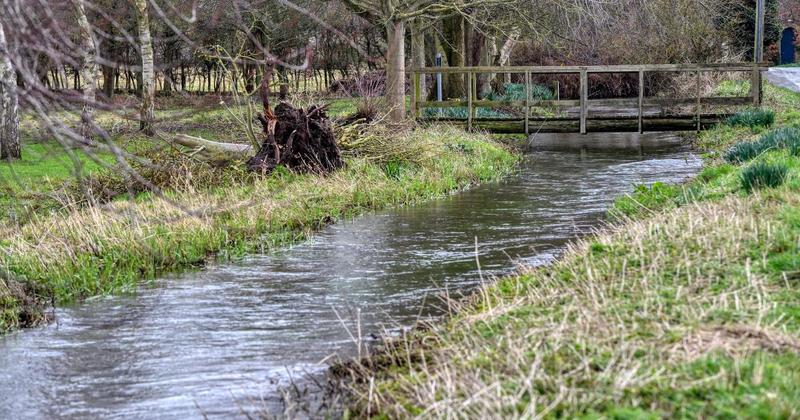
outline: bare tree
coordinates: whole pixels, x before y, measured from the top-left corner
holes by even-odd
[[[19,139],[19,127],[17,85],[17,77],[11,60],[3,26],[2,21],[0,21],[0,159],[10,159],[21,158],[21,151]]]
[[[78,24],[80,37],[80,46],[82,51],[80,77],[83,84],[83,106],[81,116],[81,124],[80,135],[87,143],[91,143],[93,135],[93,121],[94,103],[96,102],[97,48],[92,28],[85,13],[84,0],[72,0]]]
[[[150,24],[148,12],[147,0],[134,0],[137,13],[137,19],[139,35],[139,46],[141,50],[141,67],[142,82],[141,91],[142,99],[140,117],[140,128],[146,135],[151,136],[154,134],[153,124],[155,119],[154,111],[155,91],[154,56],[150,28]]]
[[[425,33],[426,25],[420,17],[414,20],[412,28],[411,38],[412,46],[412,67],[416,69],[424,68],[426,64],[425,37]],[[419,81],[420,85],[419,88],[420,92],[427,92],[426,80],[423,76]]]

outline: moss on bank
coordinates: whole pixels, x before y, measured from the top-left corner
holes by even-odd
[[[141,278],[151,278],[161,272],[200,264],[213,257],[226,258],[250,252],[263,252],[284,244],[303,239],[326,224],[375,209],[405,204],[440,196],[476,183],[496,179],[512,170],[518,158],[504,147],[484,137],[448,128],[417,130],[395,141],[413,142],[424,150],[411,161],[394,161],[389,164],[372,163],[368,158],[349,157],[346,168],[324,177],[277,171],[266,179],[245,185],[199,191],[190,190],[170,193],[163,197],[140,197],[133,201],[115,201],[105,206],[83,208],[64,215],[43,216],[22,226],[0,231],[0,265],[22,283],[51,292],[57,302],[68,302],[89,296],[131,290]],[[0,287],[0,333],[21,325],[15,314],[20,313],[20,299]]]
[[[698,144],[706,152],[707,164],[700,177],[686,185],[642,187],[616,204],[617,223],[605,231],[571,246],[562,259],[548,267],[524,270],[483,290],[454,318],[430,331],[388,344],[386,350],[365,364],[367,369],[351,371],[359,382],[353,387],[354,411],[393,417],[418,416],[432,418],[562,417],[617,418],[710,417],[792,418],[800,416],[800,239],[800,159],[787,148],[774,148],[743,164],[729,164],[721,156],[737,142],[756,140],[771,129],[721,126],[702,135]],[[780,187],[747,189],[743,183],[743,172],[758,162],[784,166],[788,172]],[[772,88],[767,90],[767,104],[777,111],[778,126],[797,125],[800,95]]]

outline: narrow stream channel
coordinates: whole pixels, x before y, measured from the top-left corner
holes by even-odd
[[[511,272],[518,263],[540,264],[554,259],[566,242],[597,227],[613,198],[631,191],[634,184],[682,181],[698,172],[702,162],[686,150],[648,154],[538,152],[527,157],[518,174],[499,184],[485,185],[457,195],[421,205],[382,212],[329,226],[308,242],[274,253],[162,279],[130,296],[102,298],[57,310],[58,323],[0,338],[0,418],[157,418],[236,417],[247,411],[280,410],[277,388],[307,373],[322,373],[327,366],[321,362],[333,354],[349,358],[357,349],[344,324],[357,336],[355,319],[359,319],[362,336],[412,325],[422,313],[436,312],[429,306],[422,312],[423,302],[438,304],[441,291],[446,288],[453,295],[470,289],[481,282],[475,260],[476,236],[484,278]]]

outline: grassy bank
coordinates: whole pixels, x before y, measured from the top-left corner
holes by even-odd
[[[389,417],[586,417],[590,418],[735,417],[792,418],[800,415],[800,259],[800,150],[792,147],[793,140],[775,141],[772,128],[731,125],[704,132],[697,143],[706,156],[706,168],[697,179],[683,186],[656,185],[619,200],[614,210],[618,220],[600,234],[573,244],[559,261],[545,268],[522,270],[518,276],[503,279],[477,294],[454,318],[431,330],[394,341],[361,367],[349,371],[355,377],[353,411]],[[770,87],[765,100],[777,113],[777,127],[800,125],[800,95]],[[729,151],[742,141],[771,146],[744,160],[734,159]],[[754,169],[764,165],[779,168],[780,182],[769,181],[776,173]]]
[[[211,258],[226,258],[250,252],[264,252],[277,246],[307,238],[311,233],[330,222],[388,206],[401,205],[440,196],[476,183],[495,179],[512,170],[518,158],[505,148],[481,135],[474,135],[448,128],[418,130],[390,140],[404,145],[390,161],[375,159],[367,154],[349,154],[346,168],[327,176],[303,175],[280,170],[266,178],[201,189],[188,187],[171,190],[161,197],[142,193],[134,199],[116,200],[102,206],[86,207],[35,217],[23,225],[0,230],[0,263],[8,280],[0,282],[0,333],[34,321],[24,305],[21,288],[40,296],[53,296],[56,302],[69,302],[90,296],[131,290],[141,278],[151,278],[161,272],[200,264]]]

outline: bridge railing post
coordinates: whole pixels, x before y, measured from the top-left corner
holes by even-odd
[[[751,78],[751,95],[753,99],[753,106],[758,107],[762,106],[762,75],[760,67],[757,65],[755,65],[752,71]]]
[[[580,134],[587,134],[588,104],[588,70],[581,70],[580,75]]]

